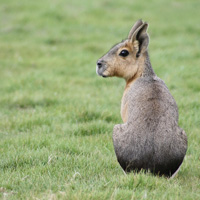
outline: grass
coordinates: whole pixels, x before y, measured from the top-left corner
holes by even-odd
[[[87,0],[83,1],[75,0],[71,1],[57,0],[29,1],[23,0],[19,1],[1,0],[0,6],[0,131],[0,199],[6,199],[112,199],[200,199],[200,173],[200,155],[200,120],[199,116],[200,108],[200,54],[199,50],[200,42],[199,36],[200,32],[199,19],[200,2],[194,0],[172,1],[157,0],[142,1],[120,0],[112,1],[97,1]],[[155,177],[150,174],[129,174],[125,176],[116,159],[112,142],[112,130],[114,125],[122,122],[120,115],[120,102],[124,86],[124,80],[115,78],[103,79],[95,75],[96,60],[114,44],[126,37],[133,23],[140,17],[150,23],[149,31],[151,38],[149,50],[153,67],[158,76],[164,80],[176,100],[179,107],[179,125],[187,131],[189,145],[186,157],[179,173],[174,179],[170,180],[163,177]]]

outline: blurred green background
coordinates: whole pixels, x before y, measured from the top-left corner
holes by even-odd
[[[7,0],[0,0],[0,7],[0,139],[0,198],[5,199],[125,199],[200,199],[200,163],[200,120],[199,116],[200,110],[200,27],[199,23],[200,15],[200,2],[195,0],[160,1],[152,0],[147,1],[119,0],[112,1],[72,0],[49,0],[33,1],[23,0],[19,1]],[[179,124],[187,132],[189,144],[187,154],[180,171],[174,179],[170,180],[163,178],[155,177],[150,174],[129,174],[125,176],[116,159],[112,143],[112,130],[114,125],[122,122],[120,115],[120,102],[125,84],[124,80],[116,78],[103,79],[96,75],[96,60],[106,52],[116,43],[127,37],[129,31],[133,24],[140,18],[149,23],[150,44],[149,51],[153,68],[157,75],[164,80],[178,104],[180,117]]]

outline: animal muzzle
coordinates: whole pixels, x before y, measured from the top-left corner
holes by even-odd
[[[106,66],[105,62],[102,60],[98,60],[96,66],[96,71],[97,75],[104,77],[108,77],[103,74],[107,67]]]

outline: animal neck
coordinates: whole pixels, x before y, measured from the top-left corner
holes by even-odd
[[[124,123],[127,122],[128,118],[128,103],[129,99],[126,96],[126,95],[130,88],[138,78],[143,77],[151,77],[155,76],[155,74],[152,68],[149,57],[148,52],[146,52],[138,61],[138,67],[137,71],[134,76],[126,80],[126,86],[123,94],[121,106],[121,116],[123,120]]]
[[[126,80],[126,85],[125,90],[127,90],[138,78],[143,77],[150,77],[155,76],[155,74],[151,65],[151,64],[150,60],[149,55],[147,50],[142,57],[138,60],[138,67],[137,71],[134,76]]]
[[[151,65],[151,64],[148,52],[147,50],[145,53],[144,65],[144,69],[142,75],[144,77],[151,77],[155,76],[155,74]]]

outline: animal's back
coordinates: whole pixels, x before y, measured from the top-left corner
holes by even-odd
[[[125,101],[128,106],[128,120],[126,124],[122,125],[120,129],[115,127],[113,137],[116,152],[120,165],[127,171],[132,170],[149,169],[153,172],[168,175],[173,174],[182,162],[187,148],[187,140],[184,131],[178,127],[178,109],[175,101],[163,81],[155,76],[156,77],[142,77],[136,80],[125,96]]]

